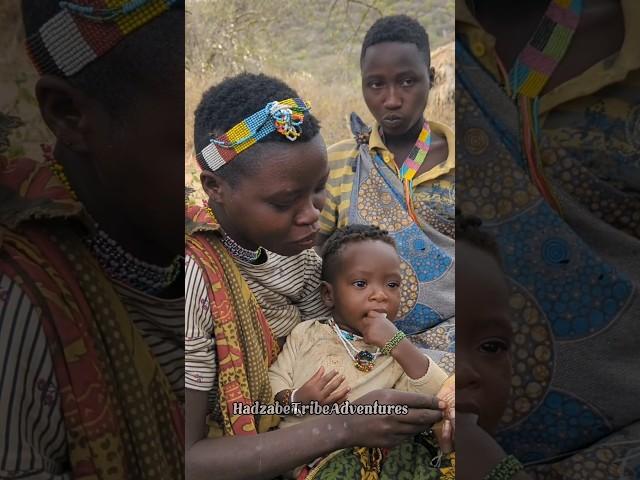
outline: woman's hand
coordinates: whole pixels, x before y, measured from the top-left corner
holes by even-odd
[[[348,430],[346,446],[393,447],[421,432],[428,430],[437,422],[443,418],[442,410],[446,405],[433,396],[387,389],[373,391],[356,400],[353,404],[373,404],[377,401],[381,405],[392,405],[407,406],[407,414],[397,414],[355,415],[346,417],[341,427]]]
[[[386,314],[375,311],[369,311],[367,315],[363,318],[361,326],[361,332],[363,339],[367,344],[376,346],[382,348],[395,335],[398,330],[396,326],[387,318]]]
[[[313,401],[317,401],[321,405],[329,405],[344,402],[351,388],[346,384],[344,375],[338,375],[338,371],[334,370],[324,375],[324,367],[320,367],[312,377],[301,387],[296,391],[293,401],[308,404]]]

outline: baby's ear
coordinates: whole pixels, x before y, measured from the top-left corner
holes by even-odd
[[[322,281],[320,285],[321,296],[323,301],[326,307],[330,308],[334,308],[333,290],[331,285],[327,281]]]

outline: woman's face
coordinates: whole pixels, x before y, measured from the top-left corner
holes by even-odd
[[[326,199],[325,185],[328,177],[328,166],[326,149],[322,136],[318,134],[308,142],[276,143],[261,144],[260,168],[253,170],[253,175],[241,179],[237,184],[232,186],[223,181],[218,198],[212,200],[222,209],[229,225],[229,233],[239,244],[261,246],[272,252],[286,256],[292,256],[313,247],[319,227],[319,216]]]
[[[478,414],[478,425],[489,433],[493,434],[506,408],[510,393],[511,379],[511,355],[510,350],[513,334],[510,319],[507,285],[502,271],[497,261],[488,253],[463,240],[458,242],[456,246],[457,265],[456,282],[456,411]]]
[[[414,43],[384,42],[367,47],[361,65],[362,87],[364,99],[370,111],[376,120],[382,127],[385,134],[395,136],[404,134],[412,128],[423,117],[426,106],[430,85],[427,61]]]

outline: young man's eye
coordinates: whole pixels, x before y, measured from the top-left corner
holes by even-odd
[[[484,342],[480,345],[480,349],[483,353],[494,354],[505,352],[509,350],[509,346],[507,342],[500,340],[492,340]]]
[[[352,285],[358,288],[364,288],[367,286],[367,282],[362,280],[360,280],[353,282]]]
[[[411,86],[415,83],[415,80],[412,78],[407,78],[402,81],[402,86],[406,87]]]
[[[370,88],[377,89],[382,88],[383,84],[382,82],[378,81],[372,81],[368,83],[368,85]]]

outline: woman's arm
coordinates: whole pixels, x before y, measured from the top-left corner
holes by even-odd
[[[330,452],[355,445],[366,446],[391,447],[428,428],[442,418],[438,400],[433,397],[390,390],[380,390],[370,393],[359,399],[357,403],[370,404],[377,400],[380,404],[409,406],[409,413],[405,415],[342,415],[320,416],[290,427],[257,435],[228,437],[212,439],[206,438],[207,393],[186,389],[186,458],[187,480],[209,480],[214,477],[218,480],[267,480]]]

